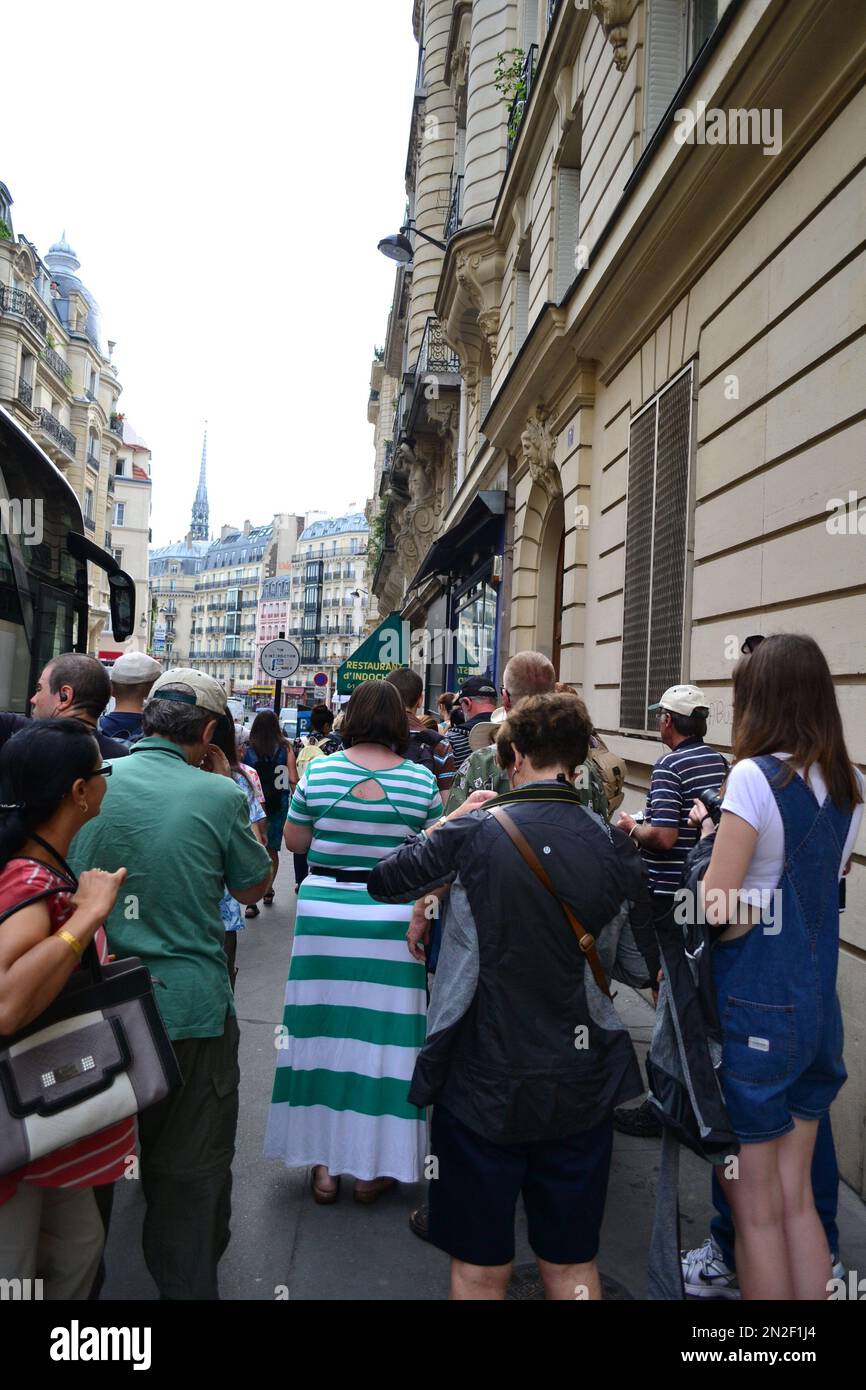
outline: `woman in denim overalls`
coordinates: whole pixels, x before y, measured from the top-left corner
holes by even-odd
[[[819,646],[809,637],[783,633],[767,639],[737,667],[734,678],[733,768],[726,787],[721,823],[702,887],[708,923],[725,928],[713,948],[713,971],[724,1044],[720,1077],[732,1125],[742,1145],[735,1172],[717,1170],[733,1212],[739,1285],[744,1299],[824,1299],[831,1276],[830,1252],[812,1197],[811,1166],[818,1123],[845,1082],[842,1022],[836,987],[839,940],[839,878],[862,813],[862,780],[848,759],[831,674]],[[692,817],[701,821],[706,809],[698,802]]]

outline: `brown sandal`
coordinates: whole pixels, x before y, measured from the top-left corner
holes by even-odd
[[[334,1189],[325,1189],[316,1184],[316,1168],[322,1165],[316,1165],[310,1168],[310,1184],[314,1200],[319,1205],[327,1205],[334,1204],[338,1199],[340,1187],[340,1177],[336,1176]]]
[[[397,1180],[393,1178],[382,1178],[375,1180],[377,1186],[367,1189],[358,1189],[357,1184],[353,1190],[353,1197],[356,1202],[367,1205],[374,1203],[384,1194],[397,1186]]]

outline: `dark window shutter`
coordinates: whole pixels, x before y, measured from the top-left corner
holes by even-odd
[[[688,492],[692,375],[689,370],[659,397],[653,556],[653,571],[648,690],[650,703],[657,701],[664,690],[682,681],[684,599],[689,497]]]
[[[651,585],[651,570],[655,440],[657,406],[656,402],[634,420],[630,429],[624,600],[620,723],[623,728],[643,730],[647,727],[646,693]]]
[[[647,709],[669,687],[685,679],[682,663],[690,500],[689,493],[690,435],[693,370],[689,368],[632,421],[629,439],[628,502],[627,506],[620,723],[625,729],[646,730],[652,726]]]

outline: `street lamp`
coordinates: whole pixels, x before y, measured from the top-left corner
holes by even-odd
[[[404,264],[412,261],[415,252],[407,235],[410,231],[441,250],[446,251],[447,247],[445,243],[429,235],[416,226],[414,219],[409,219],[400,229],[398,233],[384,238],[378,242],[378,249],[384,256],[397,262]]]

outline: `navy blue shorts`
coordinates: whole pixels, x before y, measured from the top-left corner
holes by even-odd
[[[471,1130],[440,1104],[432,1108],[431,1153],[438,1161],[438,1176],[430,1182],[429,1213],[429,1241],[456,1259],[478,1266],[507,1265],[515,1254],[514,1224],[518,1197],[522,1194],[527,1217],[529,1242],[536,1256],[554,1265],[589,1263],[597,1254],[611,1162],[613,1138],[612,1115],[596,1128],[563,1139],[508,1145],[493,1143]]]

